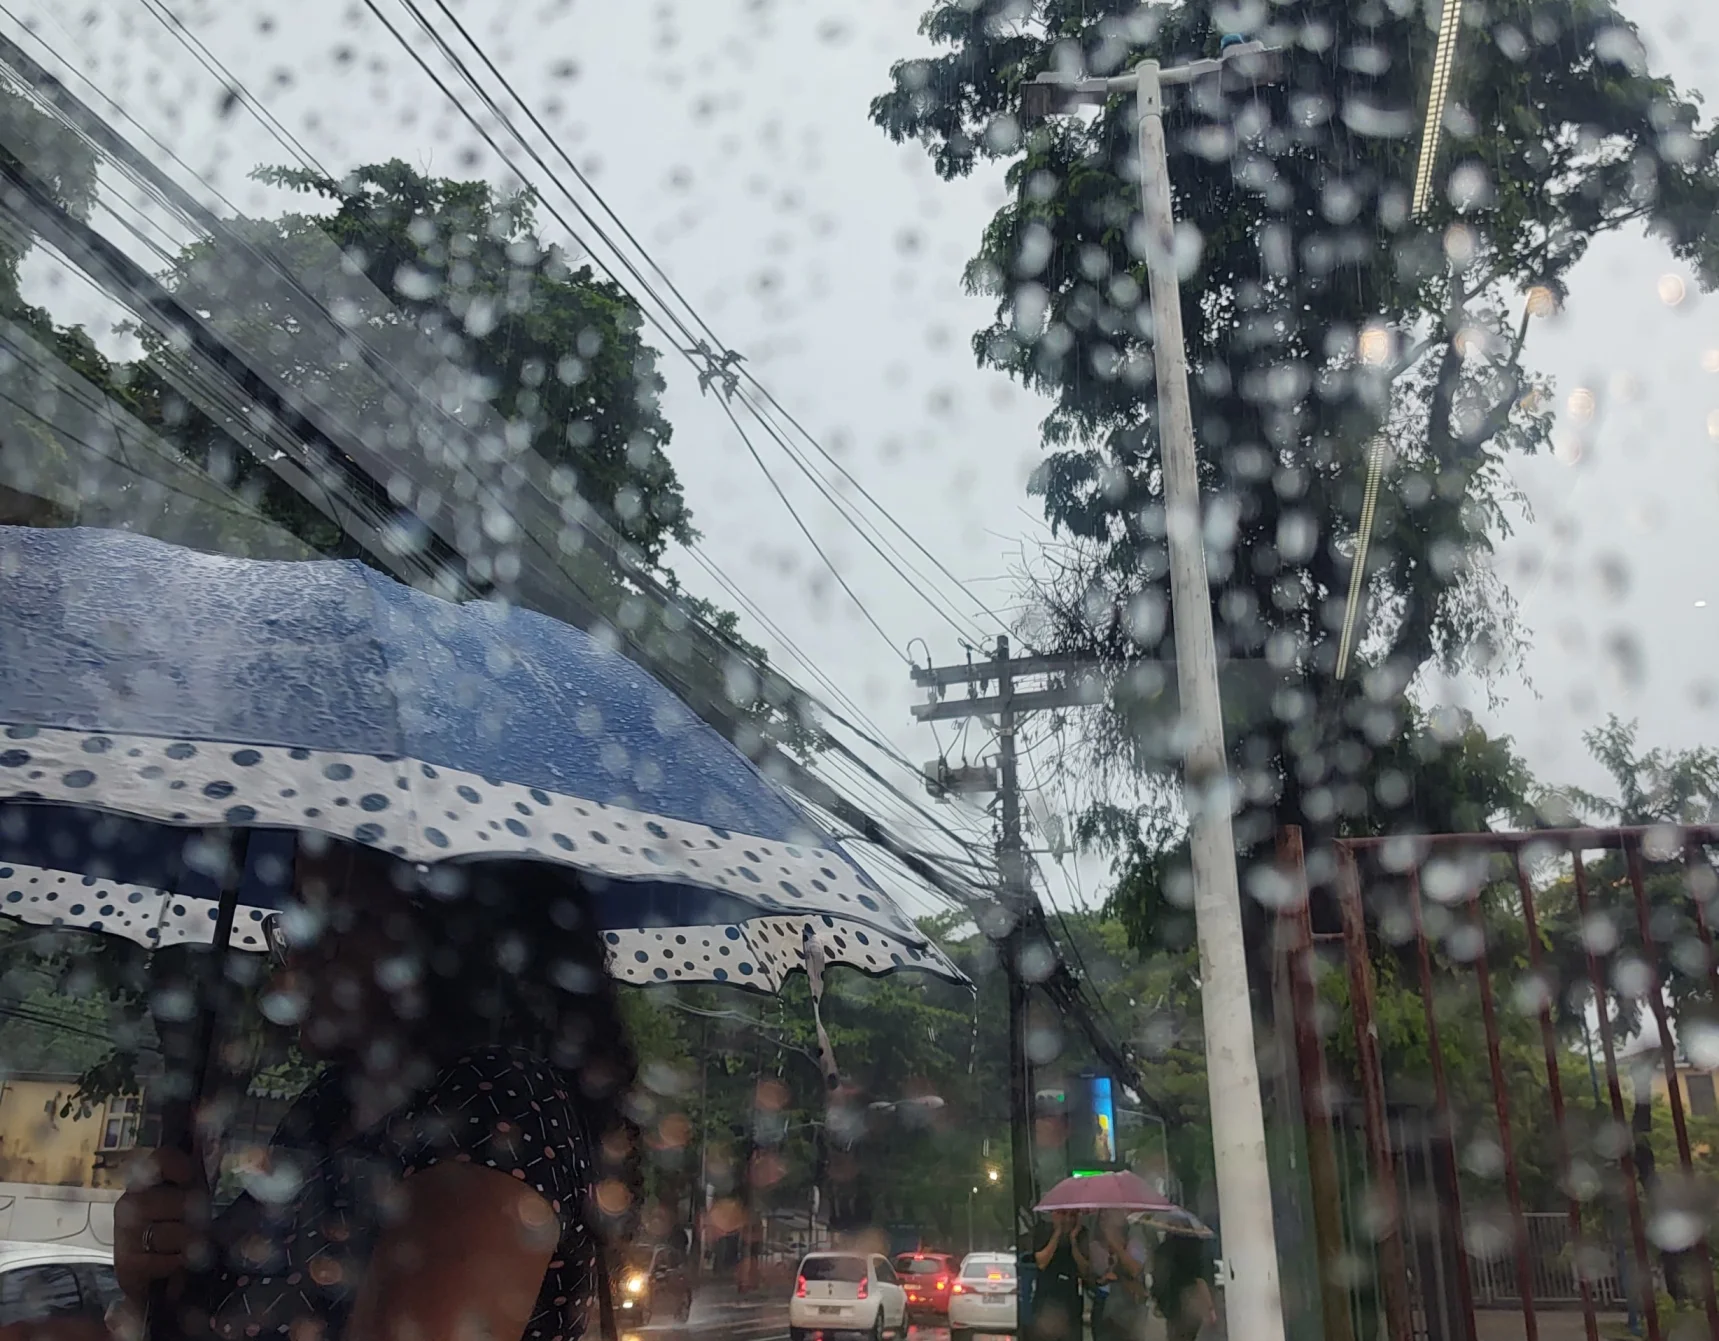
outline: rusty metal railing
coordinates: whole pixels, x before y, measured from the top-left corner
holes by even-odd
[[[1706,968],[1703,996],[1719,1017],[1719,957],[1712,932],[1719,887],[1705,850],[1719,841],[1719,827],[1655,827],[1353,838],[1332,841],[1326,885],[1309,892],[1302,836],[1293,828],[1279,834],[1278,861],[1297,896],[1279,911],[1279,948],[1290,976],[1291,1033],[1304,1119],[1327,1338],[1346,1341],[1354,1331],[1343,1293],[1360,1258],[1373,1263],[1382,1334],[1392,1341],[1477,1341],[1476,1309],[1517,1309],[1526,1341],[1538,1341],[1542,1306],[1579,1306],[1587,1341],[1600,1341],[1599,1312],[1629,1292],[1652,1341],[1666,1335],[1656,1293],[1650,1229],[1619,1068],[1619,1038],[1610,1003],[1630,999],[1636,1021],[1651,1017],[1680,1168],[1692,1184],[1696,1166],[1678,1067],[1675,1023],[1661,964],[1677,963],[1689,1002],[1693,940],[1670,942],[1692,925]],[[1578,1158],[1564,1073],[1577,1054],[1559,1037],[1558,990],[1566,1007],[1597,1016],[1606,1094],[1596,1120],[1610,1119],[1617,1186],[1608,1197],[1575,1177]],[[1508,1252],[1483,1259],[1472,1253],[1458,1133],[1461,1116],[1491,1107],[1508,1223]],[[1376,976],[1386,960],[1420,995],[1429,1073],[1411,1084],[1384,1073]],[[1471,993],[1485,1039],[1486,1082],[1454,1093],[1437,1003],[1441,993]],[[1498,982],[1525,1015],[1536,1016],[1544,1099],[1513,1111]],[[1318,1024],[1320,951],[1340,953],[1353,1030],[1352,1055],[1340,1085]],[[1522,1122],[1540,1128],[1549,1114],[1557,1190],[1527,1201],[1517,1143]],[[1704,1311],[1710,1334],[1719,1339],[1719,1305],[1705,1224],[1682,1258],[1695,1268],[1676,1282]],[[1364,1154],[1368,1223],[1344,1215],[1337,1152],[1353,1147],[1357,1126]],[[1394,1148],[1411,1109],[1426,1146],[1416,1166],[1428,1185],[1418,1199]],[[1595,1267],[1608,1257],[1595,1218],[1613,1224],[1620,1200],[1632,1272]],[[1649,893],[1649,863],[1658,871],[1680,864],[1682,895],[1656,911]],[[1597,851],[1622,855],[1597,894],[1585,854]],[[1435,895],[1426,894],[1422,878],[1436,861],[1445,861]],[[1530,858],[1556,872],[1551,885],[1536,886]],[[1416,1218],[1415,1243],[1405,1248],[1405,1197]],[[1437,897],[1439,930],[1429,936],[1426,898]],[[1564,899],[1547,923],[1546,897],[1561,884]],[[1437,1231],[1430,1247],[1423,1237],[1427,1222]],[[1486,1288],[1476,1299],[1476,1267]],[[1627,991],[1617,972],[1627,963]]]

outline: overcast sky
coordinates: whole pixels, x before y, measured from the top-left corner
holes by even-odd
[[[1024,481],[1038,459],[1038,402],[974,365],[967,340],[990,306],[962,294],[960,270],[1002,194],[994,174],[954,184],[936,181],[919,149],[891,146],[865,117],[893,59],[921,51],[917,0],[838,5],[834,0],[681,0],[649,4],[465,4],[459,12],[622,218],[725,341],[891,513],[969,585],[961,627],[995,633],[978,600],[1011,618],[1018,591],[1010,573],[1044,534]],[[1542,778],[1599,785],[1579,737],[1609,711],[1639,719],[1649,744],[1719,743],[1719,583],[1710,549],[1719,507],[1719,311],[1655,242],[1634,235],[1599,244],[1576,272],[1567,310],[1533,329],[1527,359],[1556,379],[1560,403],[1581,387],[1593,393],[1592,418],[1564,417],[1557,456],[1512,466],[1532,512],[1501,556],[1533,643],[1526,674],[1487,688],[1466,682],[1432,687],[1512,735]],[[664,358],[675,461],[710,558],[913,759],[935,752],[930,730],[912,724],[904,649],[959,660],[957,632],[823,503],[775,445],[754,434],[764,461],[889,637],[887,643],[840,594],[713,399],[701,396],[690,368],[671,353]],[[176,13],[329,169],[398,156],[433,174],[505,176],[504,170],[362,5],[336,1],[172,3]],[[243,109],[220,117],[221,86],[138,0],[20,0],[13,12],[30,21],[63,70],[84,75],[247,213],[269,213],[282,199],[244,179],[255,164],[286,161],[286,151]],[[1636,0],[1623,8],[1643,26],[1653,63],[1687,85],[1719,92],[1719,9],[1704,0]],[[41,258],[28,271],[34,295],[74,320],[95,310]],[[689,588],[733,605],[695,560],[674,561]],[[776,638],[750,619],[747,627],[804,683],[811,679]],[[391,20],[411,25],[394,0],[379,0]]]

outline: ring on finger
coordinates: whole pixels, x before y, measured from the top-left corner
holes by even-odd
[[[153,1254],[157,1251],[154,1241],[155,1232],[158,1226],[157,1222],[150,1222],[144,1228],[141,1241],[142,1251],[146,1254]]]

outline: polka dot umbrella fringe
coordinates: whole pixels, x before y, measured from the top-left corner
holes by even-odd
[[[259,950],[299,833],[314,832],[415,862],[521,856],[562,865],[584,877],[608,937],[615,976],[634,983],[713,981],[776,992],[814,939],[828,962],[875,974],[915,967],[961,983],[964,977],[802,807],[642,668],[580,631],[523,608],[479,601],[458,606],[412,590],[355,561],[271,562],[205,555],[125,532],[0,527],[0,915],[124,936],[147,946],[211,940],[222,891],[178,859],[189,833],[245,833],[249,862],[234,890],[233,948]]]

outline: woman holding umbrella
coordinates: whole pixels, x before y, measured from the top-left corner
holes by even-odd
[[[129,1299],[141,1308],[154,1282],[166,1281],[181,1333],[188,1336],[444,1341],[479,1333],[504,1341],[569,1341],[583,1332],[598,1283],[598,1237],[636,1205],[632,1128],[621,1107],[635,1072],[599,934],[575,887],[539,862],[417,868],[350,847],[326,845],[323,857],[301,863],[285,961],[264,1007],[278,1019],[296,1019],[300,1048],[327,1067],[280,1123],[265,1172],[239,1200],[209,1223],[198,1171],[182,1152],[154,1152],[151,1182],[128,1190],[116,1207],[116,1267]]]
[[[1142,1223],[1157,1230],[1161,1236],[1152,1256],[1152,1294],[1155,1305],[1166,1320],[1168,1341],[1194,1341],[1205,1326],[1217,1324],[1217,1309],[1213,1291],[1213,1263],[1204,1241],[1212,1239],[1212,1231],[1190,1212],[1178,1208],[1148,1213]]]
[[[1090,1273],[1090,1264],[1083,1251],[1080,1232],[1080,1213],[1075,1210],[1052,1210],[1049,1230],[1043,1234],[1033,1256],[1038,1272],[1032,1295],[1030,1318],[1033,1335],[1040,1341],[1080,1341],[1082,1330],[1083,1281]]]
[[[375,1341],[399,1327],[426,1341],[479,1329],[499,1341],[570,1341],[599,1282],[592,1228],[629,1212],[632,1138],[622,1109],[633,1068],[607,975],[643,985],[701,980],[775,993],[812,953],[871,975],[915,968],[966,980],[804,808],[648,674],[601,641],[518,605],[443,602],[354,562],[266,563],[199,554],[121,532],[0,529],[0,916],[133,942],[148,953],[161,1049],[175,1084],[163,1110],[163,1145],[190,1150],[189,1101],[202,1094],[223,980],[248,975],[240,955],[263,950],[266,917],[283,910],[292,964],[270,1007],[329,1068],[280,1127],[270,1168],[210,1226],[198,1198],[206,1161],[164,1152],[119,1211],[117,1258],[130,1295],[150,1299],[151,1341],[205,1335]]]

